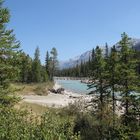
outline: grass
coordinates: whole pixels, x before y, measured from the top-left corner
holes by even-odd
[[[20,110],[26,110],[30,112],[31,110],[32,112],[32,113],[37,115],[41,115],[50,110],[49,109],[47,106],[44,106],[33,103],[28,103],[23,101],[15,105],[15,109],[16,108]]]
[[[66,116],[64,117],[69,116],[74,117],[78,114],[80,114],[80,111],[77,110],[79,110],[77,106],[76,108],[76,104],[69,104],[69,106],[62,108],[54,108],[42,105],[41,105],[34,103],[30,103],[23,101],[19,102],[19,103],[15,105],[15,109],[16,108],[20,110],[26,110],[30,112],[31,111],[34,113],[32,114],[40,115],[44,114],[46,112],[51,112],[55,114],[55,113],[60,115],[61,116]]]
[[[80,114],[78,113],[79,112],[75,113],[76,111],[75,110],[72,114],[71,112],[73,112],[68,108],[52,108],[45,106],[33,103],[30,103],[22,101],[20,102],[19,103],[15,105],[15,108],[21,111],[27,110],[28,112],[32,112],[30,113],[35,115],[33,116],[38,116],[38,117],[43,115],[44,114],[48,112],[54,115],[54,117],[57,115],[63,117],[60,119],[64,120],[62,119],[66,120],[64,119],[69,118],[73,120],[74,120],[74,118],[78,115],[76,114]]]
[[[48,90],[52,88],[54,84],[52,83],[54,82],[47,82],[45,83],[36,83],[38,84],[34,83],[29,84],[21,83],[15,83],[11,84],[11,87],[14,89],[16,89],[16,94],[19,95],[48,95]]]
[[[34,83],[29,84],[21,83],[12,83],[11,86],[13,89],[16,89],[16,95],[41,95],[39,96],[44,95],[48,95],[48,90],[53,87],[53,82],[47,82],[45,83],[36,83],[38,84]],[[20,102],[19,103],[15,105],[15,109],[16,108],[20,110],[26,110],[30,112],[31,111],[34,113],[32,114],[41,115],[49,110],[49,108],[45,106],[36,104],[34,103],[29,103],[22,101]]]

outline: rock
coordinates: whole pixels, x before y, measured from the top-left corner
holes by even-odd
[[[50,92],[57,94],[63,94],[64,90],[64,88],[59,88],[57,89],[49,89]]]
[[[87,80],[81,80],[81,83],[89,84],[93,83],[93,80],[85,79]]]
[[[64,92],[64,88],[58,88],[57,91],[57,93],[62,94]]]
[[[49,89],[49,91],[53,93],[57,93],[58,92],[54,89]]]
[[[70,95],[69,98],[74,98],[72,99],[78,98],[80,97]]]

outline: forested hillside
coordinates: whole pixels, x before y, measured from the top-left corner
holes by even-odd
[[[62,71],[62,69],[66,69],[76,67],[76,65],[80,65],[81,63],[85,63],[89,61],[90,58],[91,60],[92,56],[92,50],[88,50],[90,51],[87,51],[78,56],[77,56],[66,61],[60,61],[59,63],[59,67]],[[132,48],[138,51],[140,51],[140,39],[132,38],[129,40],[129,44],[130,43]],[[111,51],[111,47],[112,46],[108,45],[108,43],[104,43],[106,44],[99,47],[102,48],[102,54],[105,55],[107,50],[105,49],[108,49],[108,53],[112,52]],[[119,49],[119,42],[118,42],[115,44],[113,45],[117,48],[115,49]]]
[[[118,57],[119,56],[121,52],[120,49],[121,47],[119,43],[118,44],[113,46],[114,47],[109,48],[107,44],[105,48],[105,49],[101,47],[98,46],[94,49],[93,47],[91,54],[90,56],[89,54],[88,60],[84,61],[85,60],[80,60],[80,64],[79,62],[75,65],[77,66],[62,69],[57,71],[56,75],[59,76],[64,76],[68,77],[66,76],[73,77],[91,77],[93,73],[95,65],[96,49],[99,48],[101,49],[102,56],[104,59],[105,60],[110,59],[111,54],[113,49],[114,48],[117,53]],[[139,74],[140,72],[140,52],[136,46],[134,47],[130,40],[132,39],[130,37],[129,41],[129,45],[127,46],[135,52],[134,57],[135,58],[137,59],[137,65],[136,70]]]

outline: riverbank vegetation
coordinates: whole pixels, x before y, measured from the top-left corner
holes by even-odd
[[[15,94],[18,95],[48,95],[49,90],[53,88],[54,84],[54,82],[52,81],[46,81],[48,82],[38,83],[27,83],[29,84],[25,83],[14,83],[10,84],[11,88],[16,89],[16,90]]]
[[[109,54],[106,50],[105,58],[102,54],[102,50],[98,47],[93,51],[91,65],[92,69],[87,66],[89,62],[85,65],[80,64],[90,71],[88,73],[92,81],[88,88],[97,87],[90,93],[92,94],[97,93],[97,99],[92,101],[93,107],[88,111],[83,111],[75,105],[70,105],[66,108],[60,109],[51,109],[34,105],[28,104],[27,109],[23,109],[27,106],[22,104],[18,109],[18,104],[21,99],[14,95],[18,88],[16,88],[10,84],[16,82],[25,84],[40,83],[42,84],[47,81],[51,81],[55,73],[57,64],[57,52],[54,47],[50,53],[46,52],[46,64],[42,65],[39,58],[39,48],[35,49],[34,59],[20,50],[20,44],[16,39],[13,30],[7,30],[6,25],[9,21],[9,13],[8,9],[3,7],[3,2],[0,0],[0,139],[3,140],[80,140],[101,140],[105,139],[112,140],[139,140],[140,136],[140,99],[139,94],[131,94],[134,92],[139,92],[139,70],[138,63],[139,65],[138,53],[130,47],[128,35],[124,34],[122,35],[122,39],[119,44],[120,46],[119,50],[114,46]],[[119,116],[116,111],[116,106],[117,98],[116,93],[120,93],[120,97],[119,101],[121,102],[124,113]],[[23,91],[30,90],[37,90],[37,93],[42,94],[45,86],[37,87],[34,88],[30,86]],[[39,113],[36,110],[42,110],[44,110]],[[71,70],[69,73],[73,73]],[[79,76],[77,72],[76,76]],[[78,70],[79,66],[77,66]]]

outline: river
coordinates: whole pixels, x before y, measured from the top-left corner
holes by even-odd
[[[84,94],[88,94],[91,90],[92,92],[92,89],[88,89],[88,88],[87,84],[83,83],[82,84],[80,80],[54,80],[65,89],[68,91],[77,92],[75,93]]]
[[[82,84],[80,80],[54,80],[65,89],[68,91],[69,91],[80,94],[86,94],[91,93],[89,92],[94,90],[92,89],[88,89],[88,88],[87,84],[83,83]],[[134,92],[132,92],[133,95],[137,95],[140,96],[140,93]],[[118,96],[120,96],[120,92],[116,92],[116,96],[120,97]]]

